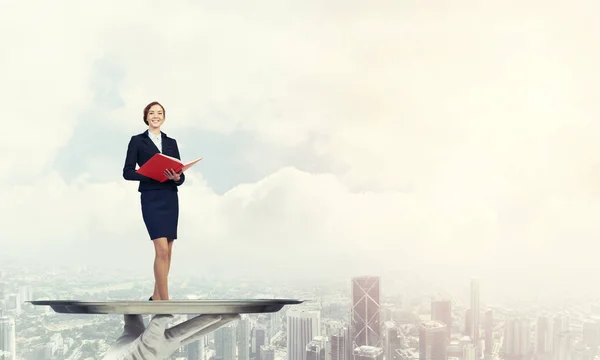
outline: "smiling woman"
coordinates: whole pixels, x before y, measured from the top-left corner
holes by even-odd
[[[148,300],[168,300],[168,275],[170,267],[173,242],[177,237],[178,220],[179,214],[178,186],[184,183],[185,176],[182,172],[176,173],[172,169],[165,172],[168,180],[164,182],[157,181],[140,174],[136,170],[136,164],[141,166],[159,152],[165,155],[181,159],[176,140],[167,136],[160,128],[165,120],[165,109],[159,102],[153,102],[144,107],[143,119],[148,129],[140,134],[132,136],[128,146],[123,172],[123,176],[126,180],[139,181],[138,190],[141,194],[141,204],[142,216],[151,240],[154,242],[155,254],[154,268],[155,282],[154,293]]]

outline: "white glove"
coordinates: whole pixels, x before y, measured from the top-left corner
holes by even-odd
[[[124,331],[114,347],[109,350],[102,360],[164,360],[181,347],[198,340],[226,324],[240,318],[239,314],[227,315],[200,315],[167,329],[167,322],[172,319],[174,315],[155,315],[151,320],[147,328],[145,328],[141,315],[124,315]]]

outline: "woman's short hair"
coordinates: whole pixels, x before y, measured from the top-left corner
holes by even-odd
[[[166,119],[166,112],[164,108],[159,102],[155,101],[153,101],[144,108],[143,115],[144,124],[149,125],[148,121],[147,120],[148,113],[151,107],[155,105],[159,105],[162,109],[163,113],[163,115]]]

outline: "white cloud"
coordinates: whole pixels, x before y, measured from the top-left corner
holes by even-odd
[[[396,269],[420,269],[424,276],[433,276],[445,267],[448,272],[487,273],[492,270],[531,265],[538,277],[554,268],[556,261],[573,274],[581,270],[582,262],[596,269],[596,262],[589,252],[582,254],[581,249],[591,238],[599,236],[594,217],[565,216],[568,206],[577,206],[591,214],[597,212],[597,206],[591,205],[583,209],[580,202],[561,198],[525,209],[530,220],[506,237],[502,237],[513,213],[501,211],[483,199],[478,202],[461,199],[458,195],[450,201],[447,194],[441,197],[396,193],[350,193],[344,185],[331,175],[312,175],[290,168],[285,168],[257,183],[241,185],[222,196],[215,195],[197,174],[191,173],[180,192],[181,211],[180,236],[176,244],[174,272],[210,273],[224,267],[229,274],[243,270],[247,275],[286,271],[307,277],[332,273],[348,275],[354,272],[372,272]],[[15,188],[0,195],[12,207],[2,217],[3,236],[10,244],[5,247],[16,254],[35,251],[53,261],[93,263],[104,262],[139,270],[152,265],[153,250],[141,218],[136,183],[118,180],[104,184],[93,184],[82,178],[69,187],[55,174],[34,184]],[[579,258],[579,264],[574,266],[574,255]]]
[[[4,167],[12,171],[1,172],[0,179],[9,177],[39,175],[52,160],[58,149],[65,144],[72,134],[78,112],[89,104],[90,98],[89,80],[92,61],[100,49],[87,37],[85,32],[77,32],[83,19],[57,5],[43,2],[30,3],[10,1],[3,3],[3,10],[0,14],[0,22],[3,28],[0,38],[3,45],[0,51],[0,66],[2,73],[2,83],[0,87],[0,96],[3,100],[0,116],[5,122],[4,135],[0,147]]]
[[[352,258],[338,259],[339,255],[352,251],[356,257],[367,244],[365,235],[374,236],[367,223],[375,214],[365,218],[364,199],[357,198],[353,200],[340,183],[330,176],[312,176],[293,169],[284,169],[257,184],[241,186],[220,197],[211,192],[197,175],[190,173],[186,184],[181,189],[181,220],[178,258],[185,262],[182,268],[210,270],[209,265],[227,264],[235,268],[241,263],[250,261],[253,271],[266,271],[273,266],[304,267],[307,261],[327,259],[339,264],[347,263]],[[10,242],[9,249],[19,254],[35,250],[56,260],[92,262],[101,261],[121,261],[129,257],[133,267],[143,266],[145,262],[151,262],[153,251],[142,221],[135,184],[123,181],[92,185],[84,176],[69,187],[54,174],[27,186],[19,186],[1,195],[6,204],[11,204],[10,212],[5,213],[0,224],[3,229],[3,236]],[[332,264],[323,262],[314,265],[314,273],[327,270]],[[389,223],[388,216],[377,222]],[[339,209],[339,202],[348,206]],[[348,222],[347,215],[355,219]]]
[[[0,116],[8,122],[0,148],[4,169],[0,180],[33,179],[32,183],[3,187],[0,192],[5,205],[0,224],[13,247],[51,253],[63,248],[78,254],[85,245],[106,256],[117,248],[127,255],[138,249],[140,263],[152,258],[152,249],[141,220],[135,186],[120,179],[96,185],[83,178],[71,186],[55,173],[41,175],[72,134],[79,110],[92,106],[90,85],[96,61],[103,58],[125,74],[116,87],[126,106],[102,113],[102,120],[129,133],[142,132],[141,112],[144,105],[156,98],[168,108],[165,131],[176,138],[179,131],[250,131],[273,145],[294,145],[316,132],[330,140],[317,146],[351,169],[339,179],[329,175],[310,175],[288,167],[254,184],[243,184],[221,197],[213,193],[200,178],[191,177],[182,191],[181,257],[189,264],[198,253],[210,265],[224,246],[232,252],[230,263],[260,268],[264,258],[282,266],[301,266],[306,259],[326,260],[336,256],[349,263],[352,255],[383,259],[388,267],[442,263],[476,269],[540,262],[540,274],[554,262],[572,264],[574,253],[583,259],[578,263],[596,267],[593,241],[600,233],[595,220],[599,201],[597,95],[598,33],[592,26],[598,3],[584,0],[565,6],[534,1],[512,5],[432,2],[415,4],[375,2],[363,7],[349,2],[263,2],[257,3],[177,3],[107,2],[90,7],[74,1],[66,10],[50,5],[13,2],[0,16],[0,22],[13,32],[3,32],[0,65],[4,70]],[[109,169],[110,163],[90,164],[92,169]],[[123,160],[113,162],[119,175]],[[357,187],[371,192],[351,193]]]

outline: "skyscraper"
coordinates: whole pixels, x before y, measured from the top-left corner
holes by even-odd
[[[596,319],[591,318],[585,320],[583,324],[583,343],[591,348],[596,349],[600,346],[600,322]]]
[[[331,354],[331,360],[352,360],[351,355],[352,351],[351,350],[350,332],[348,327],[343,327],[335,330],[335,332],[330,336]]]
[[[494,319],[492,310],[487,310],[485,314],[484,328],[485,330],[484,334],[485,338],[485,346],[484,344],[485,354],[489,356],[493,354],[494,342],[493,334],[494,326]]]
[[[550,321],[548,317],[544,316],[540,316],[537,320],[536,329],[536,345],[535,350],[537,359],[543,359],[547,357],[551,353],[552,339],[552,335],[550,327]]]
[[[504,359],[511,360],[521,360],[528,359],[530,354],[532,353],[530,343],[530,327],[529,320],[519,316],[514,315],[506,317],[504,339]]]
[[[280,312],[277,312],[269,314],[269,315],[268,338],[272,338],[279,332],[280,328]]]
[[[573,334],[568,330],[566,331],[562,331],[556,334],[554,341],[554,347],[553,360],[570,360],[573,354],[574,338]]]
[[[399,336],[399,330],[393,322],[386,322],[384,328],[385,328],[384,333],[384,344],[383,348],[384,352],[384,357],[388,360],[392,360],[397,349],[401,349],[401,342]]]
[[[228,324],[217,329],[214,334],[215,336],[215,360],[225,360],[236,359],[236,328],[232,324]]]
[[[0,317],[0,357],[4,360],[16,360],[16,334],[15,321],[13,317]]]
[[[465,320],[464,324],[465,326],[464,330],[463,335],[468,337],[471,338],[472,332],[472,308],[471,310],[470,308],[465,311]]]
[[[255,360],[274,360],[275,358],[275,347],[272,345],[262,345]]]
[[[237,359],[240,360],[250,360],[250,323],[246,315],[243,315],[241,319],[237,321],[236,336],[238,356]]]
[[[352,277],[352,315],[351,322],[354,347],[367,346],[381,347],[380,312],[380,278],[373,276]]]
[[[327,338],[323,336],[317,336],[311,341],[309,343],[306,347],[306,360],[327,360],[330,354],[327,354],[328,344]]]
[[[289,310],[287,313],[287,360],[306,360],[306,347],[314,338],[320,335],[320,311],[302,310]]]
[[[451,338],[452,318],[452,311],[451,304],[450,300],[435,300],[431,302],[431,320],[437,321],[442,323],[446,325],[446,330],[448,342]]]
[[[268,341],[267,331],[264,326],[258,326],[252,327],[251,336],[251,357],[257,358],[260,356],[261,346],[267,345]]]
[[[199,340],[192,343],[186,345],[187,360],[205,360],[205,345],[206,337],[204,337]],[[190,320],[199,314],[190,314],[187,316],[187,320]]]
[[[558,315],[553,318],[552,333],[552,346],[551,346],[553,358],[556,359],[560,351],[559,346],[559,342],[563,341],[562,351],[564,352],[565,347],[570,348],[570,338],[565,340],[566,339],[560,340],[561,337],[565,337],[565,333],[569,332],[570,328],[570,323],[569,318],[563,315]]]
[[[427,321],[420,324],[419,329],[419,360],[447,360],[447,348],[446,325],[436,321]]]
[[[472,341],[476,348],[479,348],[480,314],[480,284],[479,279],[475,278],[471,278],[471,292],[470,296],[471,300],[471,337]]]

